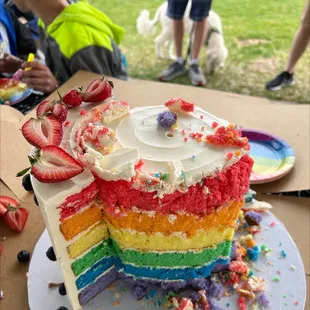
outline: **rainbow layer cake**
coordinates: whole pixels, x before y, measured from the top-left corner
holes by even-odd
[[[134,108],[130,109],[128,104],[108,98],[95,106],[84,102],[81,106],[70,109],[66,119],[61,128],[62,134],[59,146],[48,146],[51,140],[46,134],[47,145],[41,146],[40,157],[32,167],[34,189],[59,263],[63,272],[66,289],[74,309],[79,309],[118,278],[132,282],[134,286],[157,282],[164,290],[185,288],[197,279],[208,277],[214,268],[229,263],[233,236],[239,212],[244,203],[244,196],[249,187],[249,179],[253,163],[249,155],[249,145],[246,138],[242,138],[240,129],[181,99],[172,98],[163,105]],[[65,176],[52,180],[49,168],[57,170],[60,166],[76,171],[69,180]],[[62,149],[68,156],[66,165],[61,159],[62,153],[57,158],[53,158],[52,148]]]

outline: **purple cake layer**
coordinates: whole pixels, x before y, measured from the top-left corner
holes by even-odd
[[[114,267],[113,269],[99,278],[93,283],[87,287],[79,293],[79,299],[80,303],[83,307],[87,302],[93,298],[109,285],[115,281],[118,277],[117,271]]]

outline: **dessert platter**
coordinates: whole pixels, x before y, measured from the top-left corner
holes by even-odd
[[[33,255],[28,276],[29,305],[31,309],[127,309],[220,309],[225,306],[234,309],[264,308],[279,305],[279,294],[286,294],[289,305],[302,309],[305,299],[304,269],[297,249],[283,225],[270,212],[271,205],[255,200],[255,193],[249,189],[253,160],[249,155],[250,146],[247,138],[243,137],[240,128],[207,112],[195,105],[180,98],[171,98],[162,105],[132,108],[125,102],[119,102],[112,95],[113,84],[106,79],[95,79],[84,92],[81,88],[75,88],[55,102],[45,101],[37,107],[37,118],[28,120],[21,129],[25,138],[33,147],[29,157],[31,166],[17,175],[21,176],[30,170],[32,186],[47,229],[40,238]]]

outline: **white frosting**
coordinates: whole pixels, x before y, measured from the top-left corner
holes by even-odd
[[[129,180],[136,176],[133,187],[137,189],[150,192],[157,191],[156,197],[162,198],[164,194],[169,194],[177,190],[185,192],[189,186],[201,182],[204,177],[213,175],[238,161],[247,151],[233,147],[215,147],[203,141],[199,142],[190,137],[190,133],[200,133],[204,136],[214,133],[211,123],[216,122],[221,126],[228,126],[228,122],[218,118],[198,108],[191,114],[178,113],[178,128],[172,132],[158,125],[157,120],[158,113],[169,110],[164,106],[150,106],[152,107],[136,108],[132,109],[130,115],[124,118],[120,117],[107,124],[111,130],[115,130],[117,142],[113,141],[113,147],[109,154],[104,154],[90,145],[84,146],[84,151],[81,160],[100,177],[106,180]],[[77,122],[72,131],[70,139],[70,145],[74,154],[79,153],[79,134],[83,136],[83,130],[89,122],[94,122],[102,129],[102,120],[98,113],[103,115],[107,110],[105,105],[97,107]],[[144,162],[141,171],[135,171],[135,166],[140,159]],[[238,150],[240,154],[228,160],[226,156],[229,151],[233,153]],[[167,178],[163,179],[159,176],[167,173]],[[115,111],[114,115],[118,115]]]

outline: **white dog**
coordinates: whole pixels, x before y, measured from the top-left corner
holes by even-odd
[[[154,39],[156,54],[159,58],[164,58],[163,46],[167,47],[169,51],[169,56],[171,59],[175,59],[173,52],[173,37],[172,20],[167,15],[167,9],[168,5],[165,1],[157,10],[153,19],[154,20],[150,20],[150,12],[147,10],[142,10],[137,20],[137,29],[138,33],[144,36],[152,36],[155,32],[155,27],[158,22],[160,22],[162,26],[162,32]],[[224,62],[228,55],[228,51],[225,45],[223,36],[221,20],[218,14],[211,10],[208,17],[208,30],[206,46],[207,59],[206,66],[207,74],[216,71],[219,67],[224,66]],[[191,32],[192,32],[193,22],[189,17],[190,5],[188,5],[184,15],[184,32],[190,36]]]

